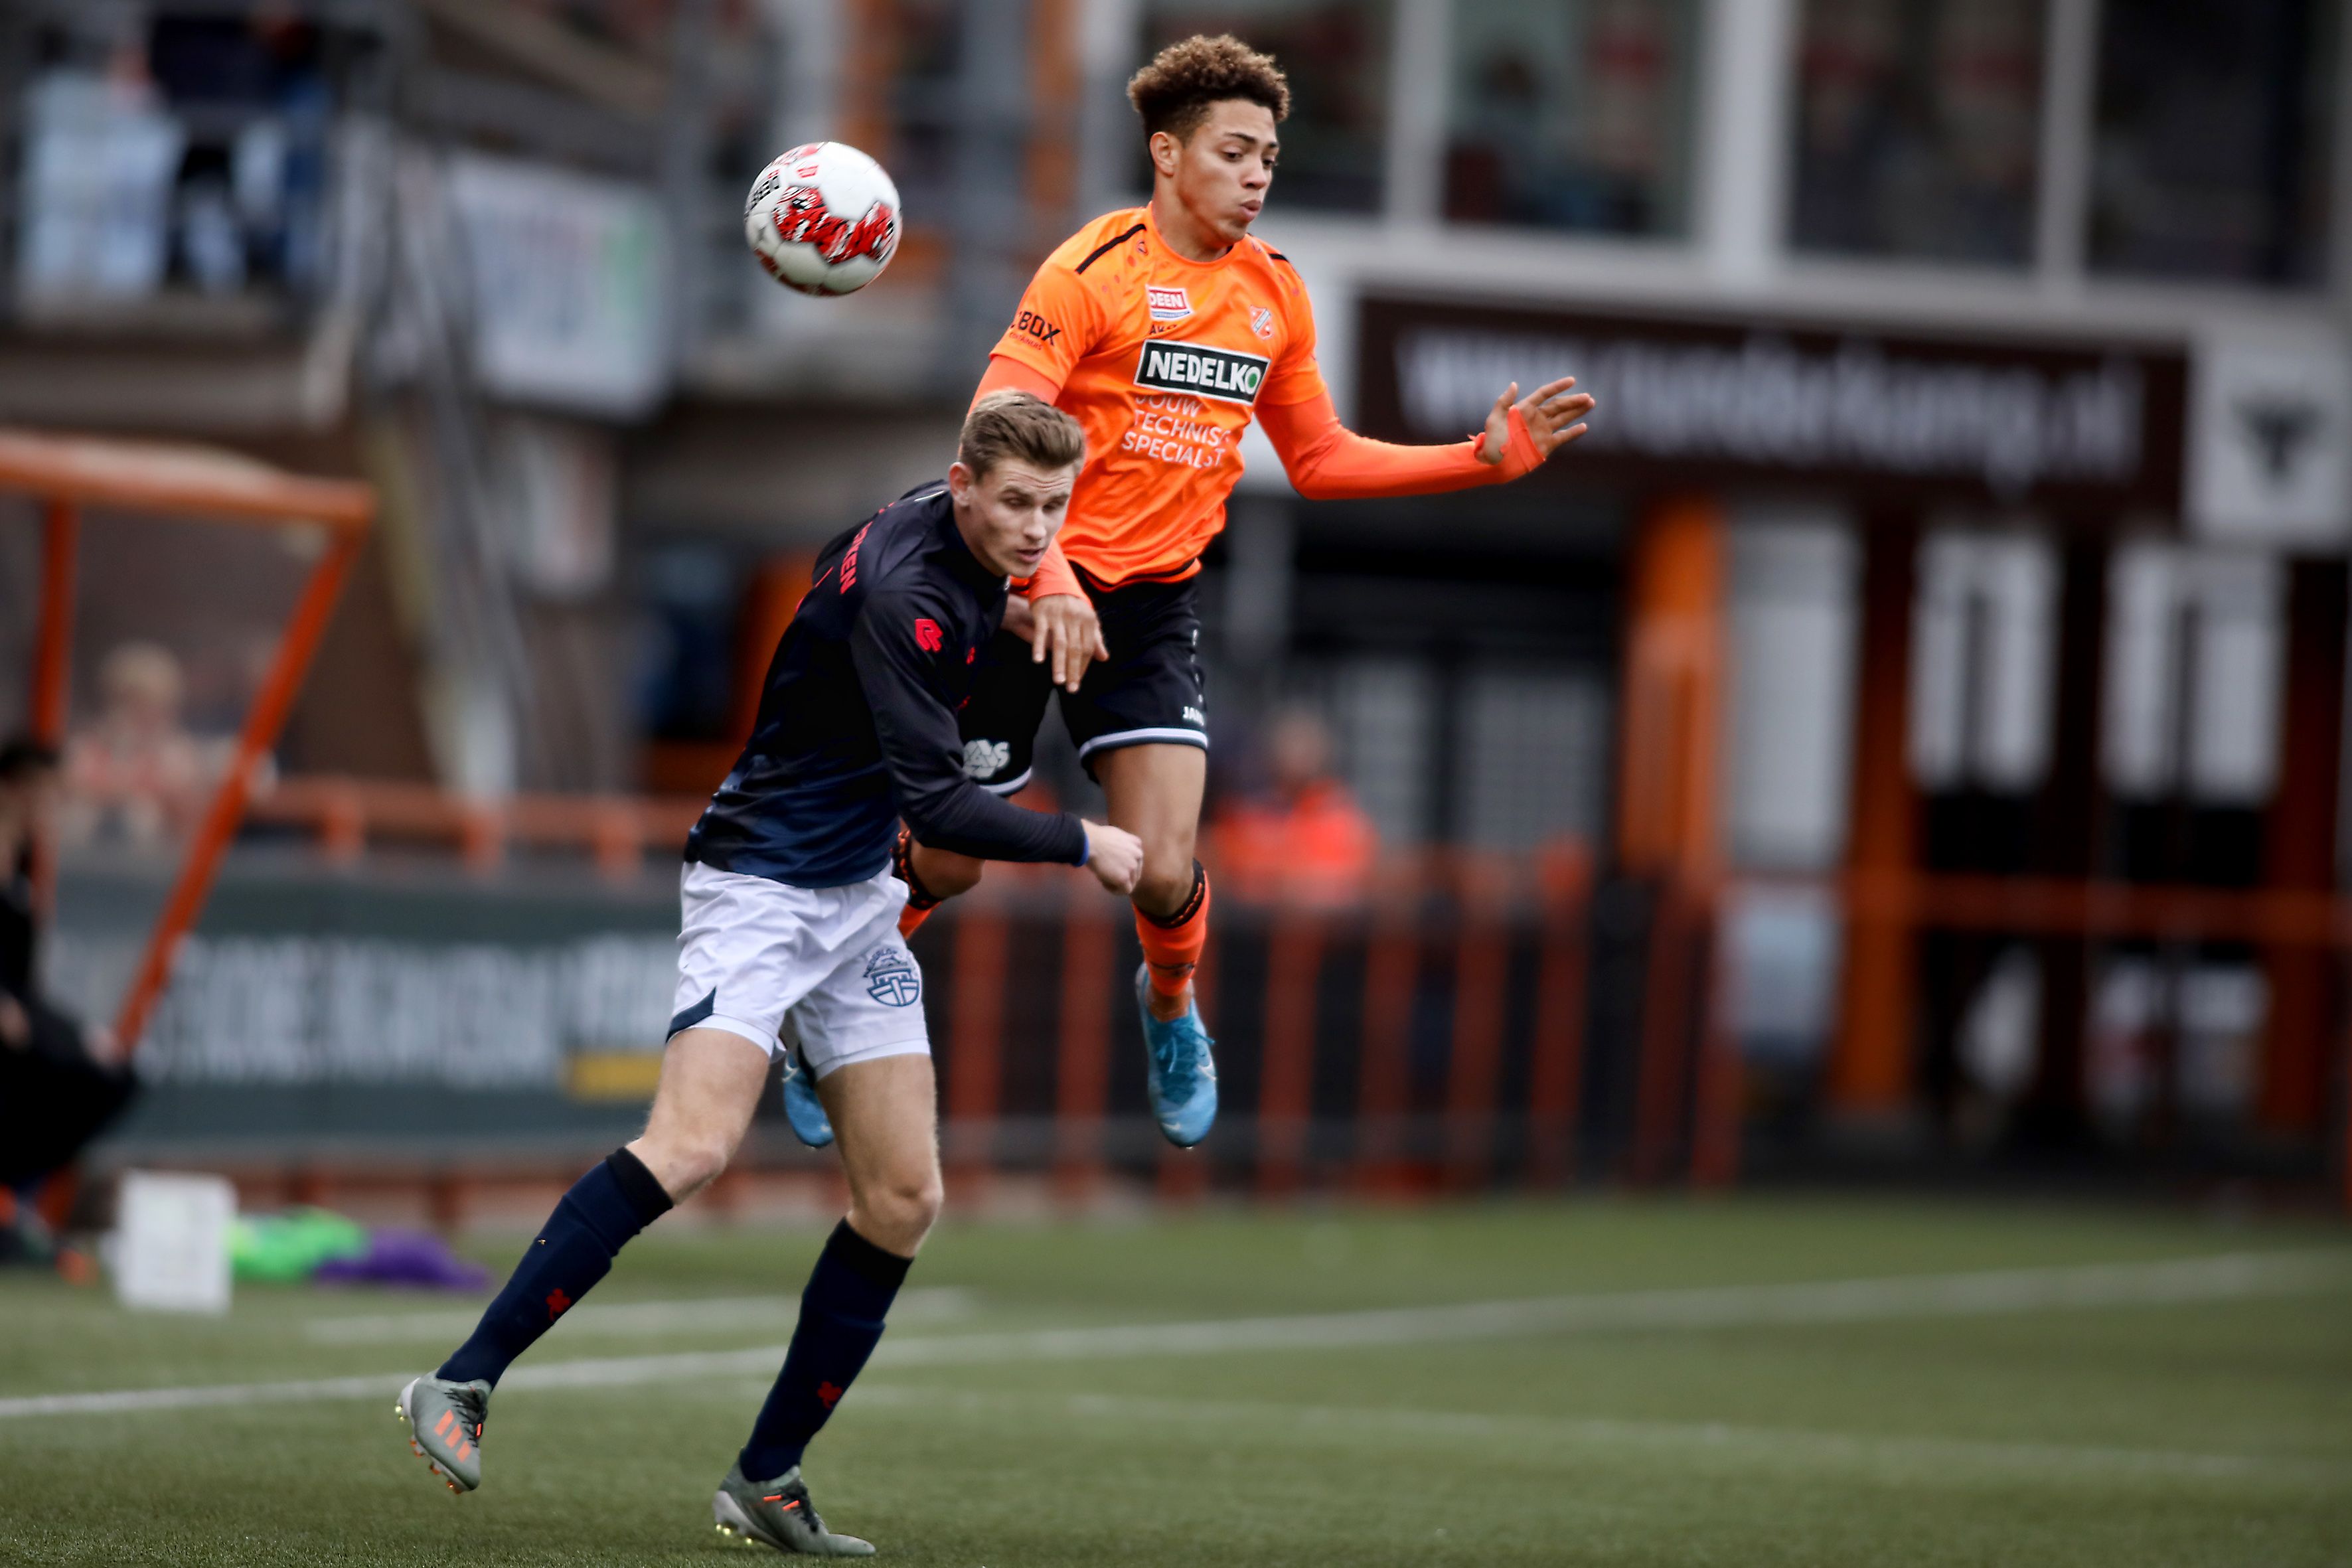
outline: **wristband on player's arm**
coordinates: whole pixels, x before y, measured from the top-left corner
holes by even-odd
[[[1505,450],[1499,463],[1489,466],[1500,469],[1502,481],[1507,481],[1523,477],[1541,465],[1543,459],[1519,409],[1516,405],[1507,410]],[[1484,435],[1483,431],[1473,435],[1474,457],[1483,445]]]
[[[1367,437],[1344,428],[1327,392],[1296,405],[1269,405],[1258,416],[1296,488],[1310,500],[1361,499],[1439,493],[1508,482],[1532,470],[1542,460],[1523,418],[1515,407],[1508,413],[1503,460],[1491,464],[1481,459],[1483,430],[1454,444],[1401,446]]]

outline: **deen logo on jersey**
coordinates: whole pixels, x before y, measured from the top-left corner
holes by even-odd
[[[1179,342],[1147,342],[1142,348],[1133,380],[1136,385],[1160,391],[1179,392],[1245,405],[1253,405],[1271,362],[1266,357],[1213,346]]]

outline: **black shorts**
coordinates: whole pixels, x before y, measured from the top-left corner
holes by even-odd
[[[1177,582],[1136,582],[1108,589],[1087,583],[1110,658],[1090,665],[1076,694],[1054,687],[1047,664],[1035,662],[1028,641],[1001,631],[982,652],[971,696],[960,715],[967,775],[996,793],[1011,794],[1030,781],[1034,742],[1049,694],[1058,694],[1063,720],[1090,775],[1097,753],[1151,742],[1208,746],[1204,685],[1199,657],[1198,576]]]

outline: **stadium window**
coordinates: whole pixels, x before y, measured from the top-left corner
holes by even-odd
[[[1451,219],[1622,235],[1676,235],[1687,228],[1688,134],[1694,32],[1690,0],[1455,0],[1453,9],[1452,86],[1445,154],[1444,209]]]
[[[2313,286],[2325,280],[2339,6],[2318,0],[2238,0],[2225,6],[2174,0],[2105,7],[2100,36],[2088,256],[2093,269],[2117,275]]]
[[[2045,12],[2043,0],[1805,0],[1800,56],[1791,239],[1798,251],[2023,267],[2032,248]]]
[[[1909,749],[1912,775],[1924,789],[1938,794],[1976,789],[2013,795],[2032,793],[2045,781],[2053,752],[2062,563],[2057,549],[2045,535],[2021,531],[1938,527],[1921,542],[1913,617]]]
[[[1231,33],[1276,58],[1287,77],[1292,96],[1292,112],[1281,130],[1280,165],[1273,197],[1276,206],[1372,213],[1381,207],[1392,9],[1388,3],[1334,3],[1328,0],[1226,0],[1223,5],[1192,0],[1146,0],[1140,63],[1167,45],[1196,34]],[[1139,187],[1149,188],[1149,167],[1139,146],[1135,178]]]

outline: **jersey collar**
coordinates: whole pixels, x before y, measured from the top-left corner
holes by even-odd
[[[1158,226],[1154,210],[1148,199],[1142,209],[1142,216],[1148,237],[1161,256],[1180,266],[1204,271],[1222,268],[1234,261],[1235,258],[1251,241],[1252,237],[1246,235],[1222,256],[1211,261],[1194,261],[1175,251]]]

